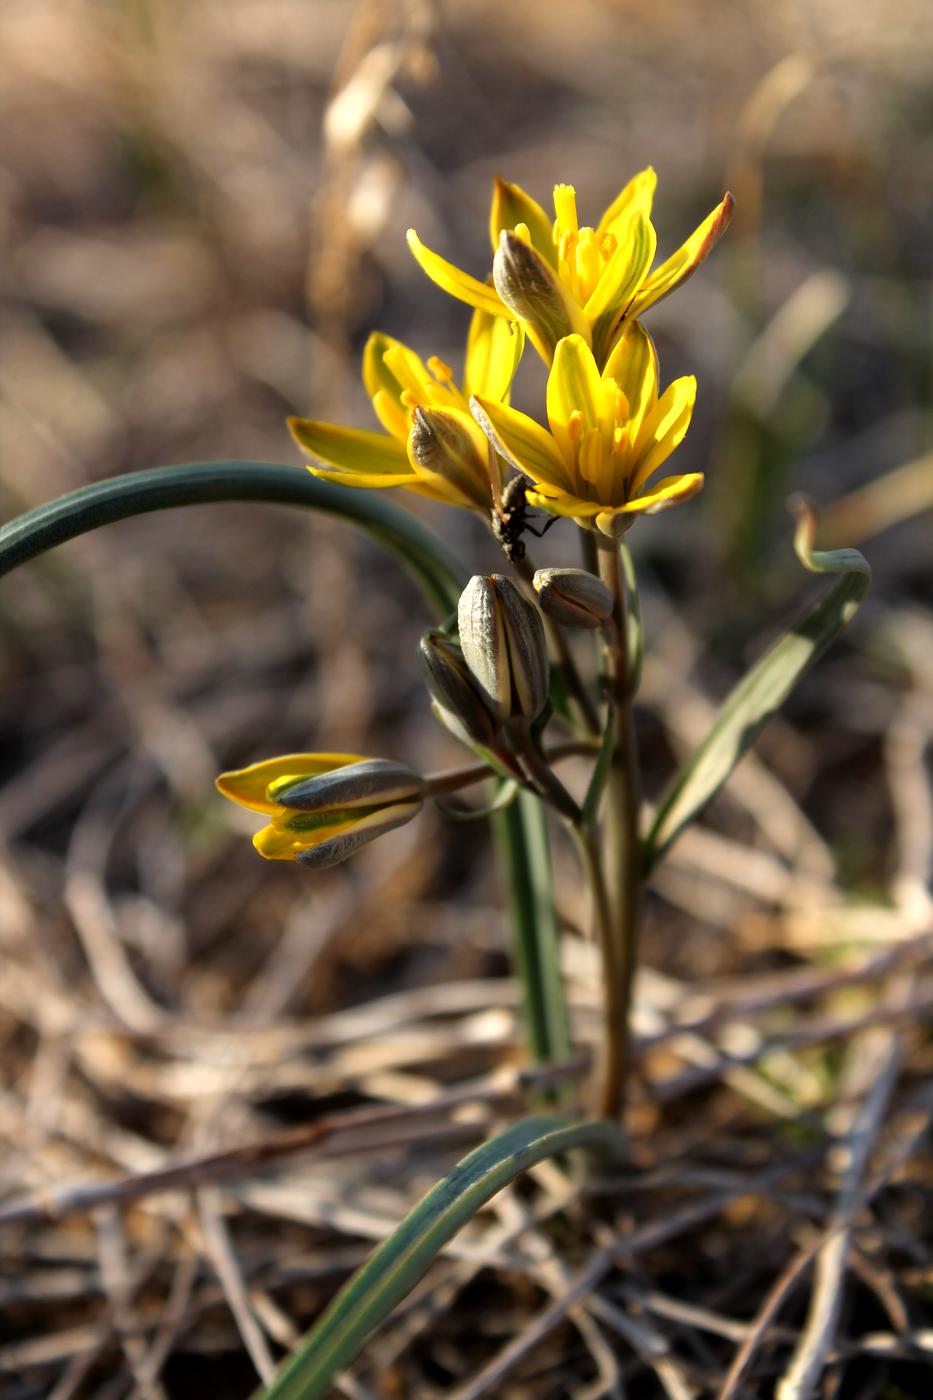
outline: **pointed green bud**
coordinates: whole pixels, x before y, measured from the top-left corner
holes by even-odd
[[[340,812],[359,807],[373,808],[420,800],[424,789],[423,780],[405,765],[385,759],[370,759],[348,765],[298,782],[277,793],[275,800],[285,808],[317,813]]]
[[[493,280],[500,297],[518,319],[525,323],[540,344],[541,351],[550,361],[559,339],[576,332],[590,342],[589,327],[579,308],[568,297],[555,273],[544,258],[528,243],[511,230],[502,229],[493,265]]]
[[[413,465],[422,473],[439,476],[479,509],[488,511],[491,501],[487,441],[474,420],[462,410],[447,410],[419,405],[414,412],[408,442],[408,453]]]
[[[572,568],[546,568],[535,572],[533,583],[542,612],[564,626],[591,630],[600,627],[613,615],[613,594],[600,579],[588,571]]]
[[[499,726],[497,717],[481,693],[458,644],[439,632],[428,632],[421,637],[419,645],[419,659],[423,676],[433,699],[435,712],[445,727],[464,743],[489,748],[495,745]]]
[[[542,620],[537,608],[525,598],[511,579],[501,575],[473,576],[461,596],[458,611],[459,636],[464,657],[486,698],[501,719],[519,715],[533,720],[542,712],[548,697],[549,664]]]

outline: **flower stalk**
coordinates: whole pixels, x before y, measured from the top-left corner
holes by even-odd
[[[631,1017],[642,901],[642,887],[639,824],[641,803],[639,770],[633,718],[633,677],[628,648],[627,603],[618,541],[597,533],[598,573],[614,598],[613,618],[604,630],[604,679],[613,737],[607,786],[603,845],[601,853],[593,833],[587,833],[580,850],[593,896],[597,937],[603,958],[605,992],[603,1042],[597,1059],[594,1095],[601,1114],[616,1119],[623,1113],[631,1065]]]

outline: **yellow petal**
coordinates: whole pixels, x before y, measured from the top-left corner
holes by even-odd
[[[568,463],[574,462],[574,446],[582,433],[599,426],[602,384],[593,354],[586,342],[579,335],[571,335],[561,340],[557,346],[547,385],[547,415],[551,430],[563,460]],[[569,426],[572,414],[583,415],[572,434]]]
[[[264,827],[253,836],[253,845],[260,855],[269,860],[293,860],[301,852],[321,843],[352,825],[352,820],[328,826],[320,826],[312,831],[295,830],[287,818],[283,821],[276,821]]]
[[[646,212],[637,208],[626,225],[624,234],[602,273],[595,289],[586,303],[585,314],[592,327],[592,341],[597,361],[603,364],[608,356],[615,330],[652,264],[656,249],[656,233]]]
[[[548,511],[553,514],[580,520],[591,520],[596,514],[605,510],[604,506],[597,502],[582,499],[569,492],[548,487],[540,490],[528,490],[525,497],[532,507]]]
[[[646,309],[668,295],[689,278],[707,257],[731,221],[734,205],[733,195],[727,193],[722,201],[682,246],[650,275],[639,290],[627,314],[634,319]]]
[[[639,320],[628,323],[612,351],[603,372],[604,376],[614,379],[627,398],[629,405],[628,430],[633,440],[637,440],[638,433],[645,417],[657,401],[658,391],[658,365],[656,349],[650,336]]]
[[[518,185],[509,183],[496,176],[494,182],[493,196],[491,205],[489,230],[493,252],[499,247],[499,235],[503,229],[513,229],[519,224],[525,224],[528,228],[533,245],[555,268],[557,260],[551,221],[542,207]]]
[[[224,796],[246,808],[267,814],[280,814],[283,810],[268,794],[268,790],[280,791],[291,784],[363,760],[364,756],[348,754],[320,753],[313,754],[299,753],[286,755],[255,763],[242,770],[235,770],[223,773],[216,780],[215,785]]]
[[[289,418],[288,426],[298,445],[315,460],[334,471],[358,477],[365,476],[374,480],[378,486],[399,484],[389,478],[408,475],[408,462],[404,443],[387,434],[354,429],[332,424],[297,418]]]
[[[628,490],[630,495],[637,493],[652,474],[669,456],[684,438],[691,420],[696,396],[696,379],[692,376],[686,376],[672,382],[645,419],[634,446],[633,476]]]
[[[479,309],[485,310],[493,315],[509,318],[512,314],[499,297],[494,288],[472,277],[427,248],[421,241],[413,229],[407,231],[407,241],[416,260],[431,280],[453,297]]]
[[[624,232],[626,224],[636,209],[641,209],[646,216],[650,218],[657,177],[653,167],[648,167],[632,178],[606,210],[601,219],[597,231],[597,236],[601,239],[609,232],[615,237]]]
[[[467,340],[464,379],[464,394],[468,400],[474,394],[497,401],[507,401],[509,389],[524,348],[524,333],[520,325],[477,309],[471,319]]]
[[[430,377],[427,369],[420,357],[401,342],[381,332],[373,332],[367,340],[362,359],[362,376],[364,385],[373,403],[374,410],[388,432],[403,440],[408,436],[408,413],[401,401],[401,394],[406,389],[419,389]]]
[[[700,473],[688,473],[663,478],[649,491],[624,505],[615,513],[625,514],[638,513],[655,514],[685,501],[700,491],[704,483],[704,475]]]
[[[565,489],[570,483],[570,477],[553,438],[534,419],[508,406],[474,397],[470,404],[473,414],[485,434],[499,453],[517,469],[530,477],[535,483],[543,483]]]

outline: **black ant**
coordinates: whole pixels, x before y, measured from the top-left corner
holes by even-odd
[[[527,530],[540,539],[555,522],[557,517],[551,517],[539,530],[527,519],[528,505],[526,497],[529,481],[524,475],[518,474],[509,481],[503,490],[494,493],[495,497],[491,515],[492,529],[506,556],[513,563],[525,558],[526,548],[521,536]]]

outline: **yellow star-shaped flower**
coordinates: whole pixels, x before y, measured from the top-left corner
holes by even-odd
[[[560,339],[575,332],[591,347],[601,368],[624,326],[683,283],[706,258],[732,218],[733,200],[729,193],[673,255],[652,271],[658,241],[650,216],[657,175],[650,167],[632,178],[604,213],[596,227],[579,226],[574,187],[560,183],[554,190],[555,220],[551,220],[539,204],[519,186],[496,179],[490,217],[490,233],[494,256],[492,286],[469,275],[426,247],[412,228],[407,234],[413,254],[427,275],[449,294],[491,315],[519,320],[548,364]]]
[[[673,381],[659,397],[657,357],[652,340],[639,321],[625,327],[601,375],[584,337],[573,334],[557,343],[547,387],[548,432],[532,418],[508,406],[474,398],[473,412],[498,452],[535,483],[527,498],[531,504],[613,535],[628,516],[660,511],[687,499],[703,487],[702,473],[671,475],[651,486],[650,479],[684,438],[692,417],[697,381],[691,375]]]

